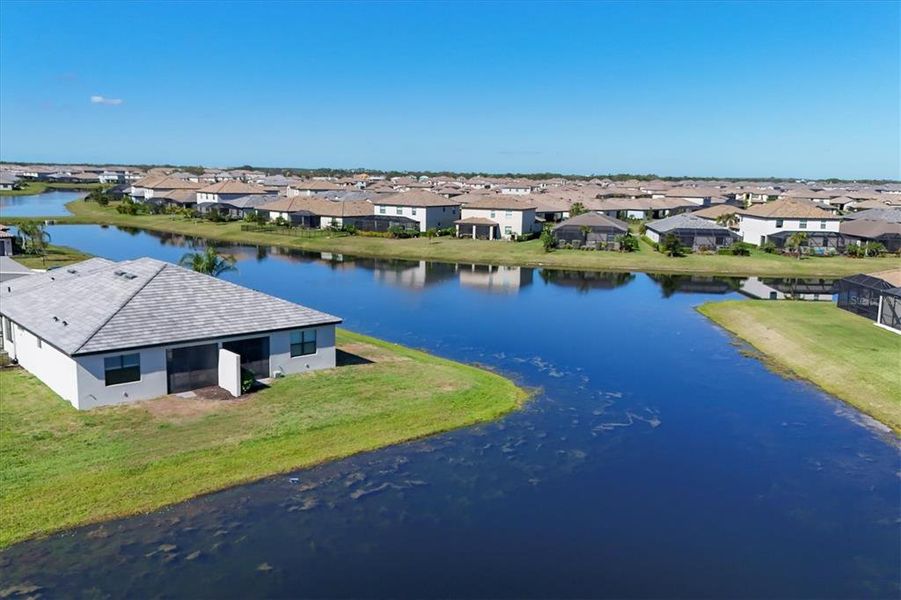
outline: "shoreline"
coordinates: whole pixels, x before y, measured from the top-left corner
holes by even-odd
[[[783,377],[796,378],[805,381],[876,421],[893,433],[896,439],[901,438],[901,384],[896,375],[898,353],[901,348],[901,336],[877,327],[867,319],[844,311],[831,304],[783,300],[727,300],[708,302],[700,305],[695,309],[713,324],[752,347],[765,367]]]
[[[675,258],[660,254],[642,240],[640,251],[632,253],[600,251],[558,250],[544,253],[540,241],[510,242],[462,239],[442,237],[431,240],[423,238],[397,239],[357,236],[321,236],[305,238],[273,233],[240,231],[241,222],[216,223],[170,215],[121,215],[112,206],[104,207],[78,199],[65,205],[72,215],[55,217],[13,217],[5,220],[9,224],[38,220],[61,224],[87,224],[119,226],[181,235],[213,241],[253,245],[274,246],[314,252],[330,252],[368,258],[422,260],[438,262],[550,268],[569,270],[691,274],[713,276],[749,276],[815,278],[836,278],[857,273],[883,270],[891,265],[891,258],[809,257],[801,260],[791,257],[767,254],[756,249],[750,257],[694,254]]]
[[[339,328],[338,347],[371,362],[343,364],[331,370],[281,378],[267,388],[234,400],[187,399],[171,397],[77,412],[24,369],[2,369],[4,403],[0,403],[2,482],[0,497],[7,510],[0,514],[0,548],[84,526],[153,511],[227,489],[359,454],[498,419],[522,407],[532,394],[508,377],[475,365],[466,364]]]

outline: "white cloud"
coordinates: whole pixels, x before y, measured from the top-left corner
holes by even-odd
[[[99,95],[94,95],[90,97],[90,102],[94,104],[113,105],[120,105],[124,102],[122,99],[114,98],[109,98]]]

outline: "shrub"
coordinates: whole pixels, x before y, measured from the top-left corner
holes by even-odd
[[[240,372],[241,380],[241,393],[243,394],[249,392],[253,385],[256,379],[253,373],[249,370],[243,367],[242,367]]]
[[[640,250],[640,244],[638,239],[630,233],[628,232],[623,235],[619,236],[617,240],[620,252],[634,252]]]

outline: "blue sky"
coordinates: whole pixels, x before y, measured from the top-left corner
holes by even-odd
[[[514,3],[229,4],[225,3],[1,3],[0,8],[0,157],[4,160],[319,167],[585,173],[656,173],[664,175],[900,178],[899,3]]]

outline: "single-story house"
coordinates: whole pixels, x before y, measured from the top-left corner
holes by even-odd
[[[12,232],[10,227],[5,225],[0,225],[0,256],[10,256],[14,254],[14,240],[15,236]]]
[[[0,176],[0,191],[11,191],[15,189],[18,183],[18,178],[4,175],[5,176]]]
[[[254,214],[257,208],[274,201],[279,197],[275,194],[255,194],[257,193],[240,196],[231,196],[226,199],[222,199],[217,202],[202,202],[197,204],[198,211],[202,213],[207,213],[211,211],[216,211],[230,219],[240,219],[249,214]]]
[[[380,195],[372,201],[374,215],[406,217],[418,223],[420,232],[424,232],[430,229],[443,229],[453,227],[456,220],[460,219],[460,202],[436,193],[424,190],[413,191]]]
[[[866,210],[849,215],[840,223],[839,230],[847,242],[860,245],[870,242],[880,243],[890,252],[901,252],[901,208],[878,208]]]
[[[539,230],[535,212],[535,203],[529,198],[521,198],[515,195],[473,195],[467,194],[456,199],[465,202],[461,210],[461,218],[455,222],[458,237],[466,237],[492,239],[509,239],[514,236],[528,235]]]
[[[840,279],[837,283],[837,306],[842,309],[863,316],[888,329],[901,333],[901,267],[889,270],[866,274],[859,274]]]
[[[628,224],[620,220],[593,212],[588,212],[570,218],[554,226],[551,231],[554,238],[558,243],[570,243],[577,242],[581,244],[592,243],[603,249],[618,249],[618,238],[628,232]]]
[[[840,245],[839,227],[842,217],[804,200],[785,198],[762,204],[755,205],[741,212],[739,228],[743,241],[756,245],[762,245],[770,241],[778,245],[785,242],[786,236],[798,231],[808,233],[808,246],[835,246]],[[821,235],[829,231],[835,235]],[[822,234],[814,236],[814,232]]]
[[[678,238],[682,246],[690,248],[694,251],[703,250],[717,250],[729,246],[740,239],[739,235],[727,228],[709,220],[690,214],[678,214],[656,221],[652,221],[646,225],[646,236],[653,242],[658,243],[671,234]]]
[[[78,409],[142,400],[219,384],[236,396],[240,393],[240,367],[261,378],[335,367],[335,327],[342,319],[166,262],[147,258],[116,262],[96,257],[73,265],[4,282],[0,288],[0,314],[5,347],[11,358]]]
[[[710,206],[697,210],[691,212],[690,214],[727,227],[737,231],[742,211],[743,210],[728,204],[715,204]],[[720,222],[727,219],[730,222]]]

